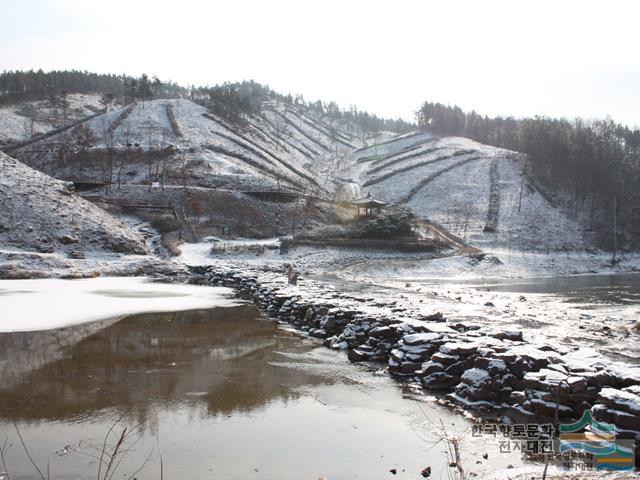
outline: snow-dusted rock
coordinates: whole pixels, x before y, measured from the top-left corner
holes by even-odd
[[[465,383],[472,385],[481,385],[484,383],[489,383],[491,379],[489,372],[485,370],[477,368],[473,368],[468,370],[461,376],[461,380]]]
[[[440,349],[441,352],[451,355],[469,355],[476,352],[478,348],[478,345],[474,343],[460,342],[448,342],[441,346]]]
[[[620,390],[612,388],[603,388],[600,392],[599,397],[599,401],[603,404],[609,407],[635,415],[640,416],[640,396],[628,391]]]
[[[418,333],[414,334],[403,335],[403,342],[407,345],[420,345],[429,344],[441,338],[443,336],[438,333]]]

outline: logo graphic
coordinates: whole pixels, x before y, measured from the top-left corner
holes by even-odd
[[[577,422],[570,424],[561,424],[559,428],[560,453],[583,452],[593,455],[595,466],[598,470],[632,470],[635,465],[635,440],[616,439],[615,425],[596,421],[588,409]]]

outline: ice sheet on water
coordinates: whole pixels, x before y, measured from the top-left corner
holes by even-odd
[[[0,281],[0,288],[5,292],[0,298],[0,332],[45,330],[70,326],[82,323],[136,313],[180,311],[195,309],[231,306],[238,302],[231,298],[231,291],[225,288],[151,282],[144,278],[123,278],[113,277],[79,280],[12,280]]]

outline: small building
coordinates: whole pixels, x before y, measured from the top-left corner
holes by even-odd
[[[372,197],[369,192],[365,197],[358,199],[352,200],[350,204],[357,208],[357,216],[360,217],[371,218],[379,214],[382,208],[387,207],[387,203],[376,199]]]

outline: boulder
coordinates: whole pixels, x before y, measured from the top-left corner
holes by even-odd
[[[465,356],[476,352],[479,346],[475,343],[465,342],[449,342],[444,344],[440,347],[440,351],[447,354],[452,355],[461,355]]]
[[[478,368],[472,368],[464,372],[461,377],[461,381],[469,385],[473,385],[477,386],[486,385],[492,383],[491,376],[488,371]]]
[[[577,376],[570,376],[566,380],[570,390],[572,393],[583,392],[587,387],[587,382],[585,378]]]
[[[526,395],[524,391],[512,391],[509,396],[508,400],[510,404],[519,404],[523,403],[526,399]]]
[[[423,345],[409,346],[401,344],[400,348],[406,355],[408,359],[415,361],[424,361],[430,359],[438,347],[433,345]]]
[[[455,377],[442,372],[437,372],[423,378],[422,381],[423,386],[428,389],[441,390],[446,390],[452,388],[459,383],[459,379]]]
[[[523,405],[525,409],[544,415],[550,418],[555,418],[557,409],[558,418],[572,418],[576,415],[571,407],[553,402],[533,398],[526,401]]]
[[[421,368],[421,364],[416,362],[403,362],[400,366],[400,368],[399,372],[402,374],[412,374],[417,371]]]
[[[628,391],[620,390],[612,388],[604,388],[600,391],[599,398],[599,402],[612,409],[628,413],[634,415],[640,416],[640,396]]]
[[[522,331],[515,330],[517,331],[500,331],[488,334],[492,337],[502,340],[519,341],[523,341],[523,335]]]
[[[409,345],[420,345],[429,344],[440,339],[442,335],[438,333],[417,333],[415,334],[407,334],[403,336],[403,340],[404,344]]]
[[[541,390],[549,392],[564,392],[569,390],[569,386],[566,382],[568,378],[567,375],[555,370],[546,369],[542,369],[537,372],[527,372],[524,376],[524,381],[527,388],[537,390]]]
[[[370,357],[366,353],[361,350],[357,349],[353,349],[348,351],[347,355],[349,360],[353,362],[359,362],[367,360]]]
[[[460,360],[460,357],[457,355],[451,355],[438,351],[433,354],[431,358],[433,361],[441,364],[447,366],[452,364]]]
[[[421,376],[427,376],[433,373],[440,372],[444,372],[445,368],[442,364],[433,361],[429,361],[423,363],[420,370],[416,371],[416,375]]]
[[[622,391],[628,392],[636,395],[640,396],[640,385],[634,385],[628,387],[622,388]]]
[[[59,238],[59,242],[64,245],[79,243],[79,239],[77,237],[69,235],[64,235]]]
[[[387,338],[387,339],[396,338],[397,334],[396,330],[388,326],[379,326],[371,329],[370,334],[371,337],[378,338],[382,339]]]
[[[474,386],[463,383],[460,383],[456,388],[456,395],[460,398],[472,402],[489,402],[496,406],[498,406],[501,402],[499,391],[488,389],[478,388]]]
[[[447,374],[459,377],[466,371],[471,367],[471,362],[466,360],[462,360],[452,364],[448,366],[445,370]]]

